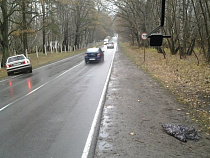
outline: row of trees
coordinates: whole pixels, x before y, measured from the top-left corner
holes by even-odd
[[[40,51],[45,51],[44,47],[49,48],[49,46],[64,45],[68,50],[68,46],[75,46],[82,45],[103,39],[108,35],[112,35],[112,21],[115,17],[116,25],[116,31],[130,40],[132,44],[142,45],[141,34],[144,32],[150,32],[160,24],[161,4],[161,0],[104,0],[0,0],[0,53],[3,53],[3,58],[6,59],[9,55],[10,52],[24,53],[26,49],[30,52],[35,52],[35,46],[38,46]],[[210,62],[210,0],[166,0],[166,10],[165,25],[161,32],[165,34],[173,36],[166,40],[164,46],[167,46],[173,55],[179,53],[181,58],[190,55],[194,52],[194,48],[199,48],[200,52],[205,58],[207,62]],[[108,12],[103,9],[108,8],[116,15],[112,17],[108,16]]]
[[[68,48],[68,46],[76,46],[84,44],[92,43],[92,42],[104,39],[108,35],[114,34],[111,28],[112,23],[112,19],[109,17],[107,12],[102,8],[102,4],[100,0],[97,1],[93,0],[0,0],[0,53],[3,53],[3,59],[7,59],[11,52],[15,51],[18,53],[25,53],[25,49],[29,52],[35,52],[35,46],[38,46],[40,51],[45,51],[45,47],[49,49],[49,46],[58,47],[55,45],[62,45]]]
[[[172,36],[164,45],[168,47],[173,55],[179,52],[181,59],[187,55],[191,55],[194,51],[194,47],[198,48],[205,58],[207,62],[210,62],[210,0],[166,0],[166,9],[165,24],[164,29],[160,30],[165,34]],[[117,32],[122,33],[126,38],[124,39],[129,39],[133,45],[137,43],[138,47],[142,45],[141,34],[145,32],[149,33],[155,28],[160,25],[161,4],[161,0],[112,0],[108,0],[112,3],[114,3],[118,10],[115,9],[117,17],[117,24],[118,28]]]

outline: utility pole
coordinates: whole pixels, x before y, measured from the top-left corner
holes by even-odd
[[[168,35],[162,35],[162,33],[154,33],[156,32],[162,28],[163,28],[164,24],[165,14],[165,0],[162,0],[162,5],[161,14],[161,18],[160,25],[152,31],[149,33],[148,33],[147,37],[150,38],[150,46],[161,46],[163,41],[163,38],[169,38],[172,36]]]

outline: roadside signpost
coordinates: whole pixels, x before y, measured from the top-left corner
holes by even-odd
[[[144,40],[148,39],[147,38],[147,33],[142,33],[141,38]]]
[[[147,33],[142,33],[141,37],[143,41],[144,47],[144,63],[145,61],[145,41],[147,38]]]
[[[159,26],[149,33],[148,33],[147,37],[150,38],[150,46],[162,46],[163,38],[171,38],[171,36],[169,35],[162,35],[162,33],[154,33],[156,32],[162,28],[163,28],[164,24],[165,12],[165,1],[167,0],[162,0],[162,4],[161,15],[161,22],[160,22],[161,24]]]

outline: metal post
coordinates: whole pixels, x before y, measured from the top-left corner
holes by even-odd
[[[161,19],[161,26],[163,27],[164,26],[164,22],[165,12],[165,0],[162,0],[162,6]]]
[[[38,51],[37,45],[36,47],[36,52],[37,58],[39,58]]]
[[[27,49],[25,50],[26,56],[28,59],[28,53]]]
[[[145,40],[143,41],[144,45],[144,63],[146,59],[145,48]]]
[[[61,50],[61,54],[63,50],[62,49],[62,44],[60,44]]]
[[[52,45],[50,45],[51,54],[53,54]]]
[[[46,45],[44,45],[45,56],[46,55],[47,57]]]

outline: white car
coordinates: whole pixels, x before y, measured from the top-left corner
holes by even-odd
[[[104,45],[107,45],[109,41],[109,39],[104,39]]]
[[[113,42],[109,42],[107,45],[107,49],[114,49],[114,43]]]
[[[32,66],[29,59],[27,58],[22,54],[20,55],[12,56],[7,59],[6,64],[6,68],[8,76],[12,75],[13,74],[15,73],[13,72],[28,72],[32,73]]]

